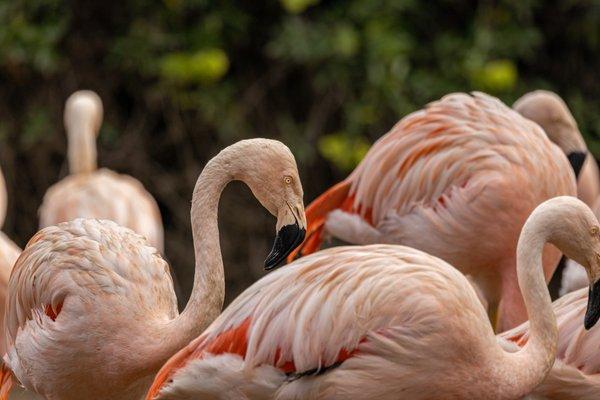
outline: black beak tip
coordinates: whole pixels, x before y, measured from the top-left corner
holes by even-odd
[[[590,285],[588,297],[588,301],[587,308],[584,320],[584,326],[586,330],[588,330],[595,326],[600,318],[600,280],[591,285]]]
[[[584,163],[587,155],[585,152],[580,152],[579,151],[575,152],[569,153],[567,157],[570,163],[575,174],[576,178],[578,178]]]
[[[584,323],[585,330],[590,330],[596,323],[598,319],[599,318],[591,318],[586,315],[584,322]]]
[[[277,233],[273,247],[265,262],[264,269],[269,271],[277,267],[295,248],[301,244],[304,239],[306,232],[305,228],[300,228],[298,224],[292,224],[283,226]]]

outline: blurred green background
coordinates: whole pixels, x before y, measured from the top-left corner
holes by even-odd
[[[105,119],[99,139],[99,164],[138,177],[160,204],[166,230],[166,253],[186,294],[190,291],[193,260],[189,207],[193,185],[204,163],[226,145],[247,137],[271,137],[286,142],[298,159],[307,202],[349,173],[372,143],[404,115],[449,92],[483,90],[510,104],[524,92],[541,87],[557,91],[569,104],[593,153],[600,156],[600,0],[537,1],[533,0],[482,1],[354,0],[345,1],[307,0],[233,1],[177,0],[151,1],[0,0],[0,161],[8,182],[10,205],[5,231],[22,247],[37,228],[37,209],[47,188],[66,173],[66,140],[62,123],[64,100],[76,89],[94,89],[104,101]],[[230,299],[263,274],[262,265],[274,234],[274,221],[239,183],[226,190],[221,204],[220,227]]]

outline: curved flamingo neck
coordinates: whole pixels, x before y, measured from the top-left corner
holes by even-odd
[[[7,196],[6,183],[3,176],[2,172],[0,170],[0,227],[1,229],[4,223],[7,211]]]
[[[519,398],[531,392],[544,378],[553,365],[556,353],[558,334],[556,319],[552,307],[551,299],[546,285],[542,262],[542,254],[544,246],[547,242],[553,242],[553,236],[557,229],[561,229],[560,222],[563,218],[559,207],[555,207],[544,204],[534,211],[523,227],[517,246],[517,275],[530,323],[530,335],[527,344],[519,351],[515,353],[505,353],[502,361],[498,363],[500,378],[504,385],[497,386],[503,398]]]
[[[184,347],[192,340],[201,334],[214,319],[220,314],[224,301],[225,289],[224,270],[219,240],[218,217],[218,206],[221,194],[225,187],[233,178],[231,157],[222,152],[207,164],[197,181],[193,195],[191,210],[191,219],[195,256],[195,269],[193,289],[189,300],[184,310],[179,316],[160,327],[158,334],[160,340],[153,347],[151,355],[157,362],[156,368],[160,367],[163,363],[177,351]]]

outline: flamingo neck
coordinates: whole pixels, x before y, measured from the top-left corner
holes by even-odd
[[[542,254],[545,243],[552,242],[555,229],[561,229],[558,223],[561,219],[556,209],[546,208],[540,212],[534,211],[524,226],[517,245],[517,275],[530,323],[530,336],[526,345],[519,351],[515,353],[504,353],[502,362],[498,363],[502,380],[506,384],[497,386],[502,393],[502,398],[519,398],[529,393],[543,380],[554,363],[558,337],[556,320],[552,307],[550,295],[546,285],[542,261]]]
[[[225,292],[224,270],[219,240],[218,217],[218,205],[221,194],[227,184],[233,179],[230,172],[231,164],[220,155],[209,161],[198,179],[194,190],[191,211],[191,219],[195,256],[195,271],[193,289],[189,300],[183,312],[177,317],[169,322],[160,330],[161,342],[153,353],[158,360],[160,366],[177,351],[184,347],[192,340],[201,334],[220,313],[223,305]]]
[[[5,219],[7,211],[7,195],[6,184],[3,175],[0,170],[0,228],[3,226]]]
[[[69,170],[71,174],[88,173],[93,172],[97,167],[97,160],[96,137],[92,122],[85,114],[81,114],[74,117],[68,129],[68,156]]]

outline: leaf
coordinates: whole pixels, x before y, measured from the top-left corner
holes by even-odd
[[[475,86],[493,92],[501,92],[514,89],[518,78],[518,73],[516,65],[510,60],[496,60],[494,61],[490,61],[485,64],[481,68],[475,69],[472,75],[472,80]]]
[[[285,10],[293,14],[299,14],[305,11],[309,7],[319,3],[319,0],[279,0]]]
[[[198,83],[208,84],[218,81],[225,75],[229,67],[229,60],[227,54],[221,49],[214,48],[212,49],[205,49],[191,54],[187,53],[174,53],[164,56],[161,61],[160,70],[161,74],[164,78],[181,84]]]

